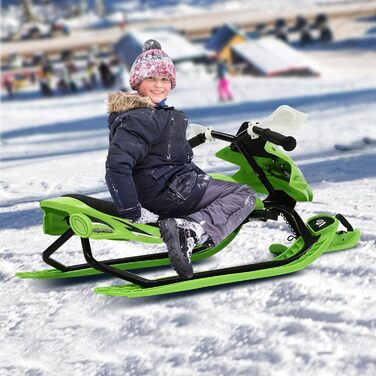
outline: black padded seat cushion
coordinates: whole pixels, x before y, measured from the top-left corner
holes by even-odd
[[[78,200],[81,201],[92,208],[106,214],[113,216],[119,217],[119,215],[116,209],[116,207],[114,203],[109,201],[98,199],[91,197],[79,194],[67,194],[62,196],[63,197],[70,197]]]

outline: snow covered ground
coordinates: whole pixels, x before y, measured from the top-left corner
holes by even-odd
[[[2,101],[0,244],[0,376],[83,375],[162,375],[303,375],[376,375],[376,273],[375,232],[376,154],[373,148],[342,154],[334,150],[333,144],[349,142],[365,136],[376,137],[376,73],[374,69],[375,51],[368,49],[315,50],[310,53],[323,70],[320,78],[253,78],[238,77],[231,80],[236,101],[224,104],[217,103],[214,79],[202,76],[196,82],[179,77],[178,85],[168,102],[189,113],[191,122],[209,125],[218,130],[234,133],[243,121],[263,119],[281,104],[287,104],[311,115],[307,126],[297,133],[298,147],[291,153],[314,189],[314,203],[298,204],[298,210],[304,219],[316,213],[341,213],[363,232],[359,247],[351,250],[325,255],[309,268],[295,275],[149,298],[134,299],[99,296],[93,293],[93,287],[122,283],[106,276],[64,281],[20,280],[14,277],[15,272],[47,268],[39,255],[54,239],[42,233],[39,200],[73,192],[104,198],[109,197],[104,179],[107,138],[104,91],[99,91],[73,96],[44,99],[27,92],[22,100]],[[283,223],[249,224],[226,250],[197,266],[196,271],[270,259],[267,248],[270,243],[285,241],[289,233]],[[195,149],[197,163],[209,172],[228,171],[229,167],[214,157],[213,152],[222,146],[221,141]],[[93,249],[102,257],[117,257],[136,254],[142,250],[135,244],[102,241]],[[65,245],[60,260],[73,262],[82,262],[77,243],[73,241]],[[141,274],[154,277],[173,273],[167,267]],[[141,251],[153,253],[164,247],[146,247]]]

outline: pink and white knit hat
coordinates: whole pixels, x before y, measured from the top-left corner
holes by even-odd
[[[148,77],[165,76],[169,78],[171,82],[171,89],[174,89],[176,85],[176,69],[170,57],[161,49],[161,45],[157,41],[150,39],[145,42],[142,52],[135,60],[131,68],[130,73],[129,82],[132,89],[135,89],[142,81]]]

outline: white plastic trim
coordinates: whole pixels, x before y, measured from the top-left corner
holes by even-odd
[[[257,135],[257,134],[253,132],[253,126],[257,126],[260,124],[257,122],[252,122],[252,121],[248,123],[247,133],[249,134],[252,139],[255,139],[259,137],[259,135]]]
[[[280,133],[284,135],[291,135],[297,132],[306,122],[308,118],[308,114],[306,114],[291,107],[287,105],[281,105],[270,115],[264,120],[260,122],[257,126],[264,128],[268,128],[276,132]]]
[[[213,129],[212,127],[206,127],[199,124],[191,123],[190,122],[191,133],[190,137],[194,137],[198,135],[204,133],[205,135],[206,140],[211,142],[215,140],[214,139],[211,134],[211,133]]]

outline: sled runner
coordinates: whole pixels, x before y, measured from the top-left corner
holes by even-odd
[[[261,124],[244,122],[235,136],[198,126],[194,137],[189,140],[191,146],[196,147],[209,139],[218,139],[226,141],[230,144],[215,154],[217,157],[238,166],[238,170],[231,176],[220,174],[212,174],[213,178],[236,182],[248,185],[266,198],[257,200],[256,207],[244,223],[219,244],[208,248],[201,246],[195,248],[192,255],[193,263],[211,256],[223,249],[234,239],[246,222],[253,220],[265,221],[283,219],[291,229],[290,240],[294,240],[290,246],[275,243],[269,247],[270,252],[276,256],[271,260],[250,264],[194,273],[192,279],[186,280],[178,276],[171,276],[153,280],[141,277],[130,270],[169,265],[169,260],[166,252],[101,261],[96,259],[93,255],[90,241],[103,239],[157,244],[162,242],[157,224],[135,224],[118,216],[114,203],[76,194],[72,194],[42,201],[40,205],[44,213],[43,220],[43,229],[46,234],[60,236],[42,254],[43,260],[54,269],[48,270],[16,273],[19,278],[53,279],[92,275],[102,273],[108,274],[132,283],[118,286],[98,287],[95,292],[103,295],[136,297],[156,295],[177,292],[230,283],[281,275],[298,271],[307,267],[324,253],[352,248],[357,244],[360,238],[360,230],[352,228],[351,224],[340,213],[335,216],[322,214],[313,216],[304,222],[295,209],[296,203],[312,201],[313,194],[302,173],[292,160],[278,145],[287,151],[293,150],[297,143],[291,135],[287,137],[270,129],[286,129],[290,124],[296,128],[306,120],[305,115],[287,106],[281,106]],[[59,248],[73,237],[77,236],[81,239],[82,251],[87,263],[75,265],[65,265],[52,257]],[[340,223],[344,229],[338,230]]]

